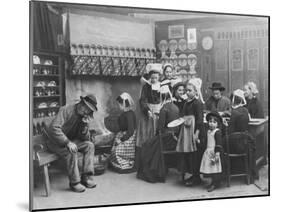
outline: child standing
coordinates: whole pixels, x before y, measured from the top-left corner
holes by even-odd
[[[204,149],[204,145],[205,141],[204,136],[203,110],[202,102],[196,98],[197,92],[196,86],[191,83],[187,83],[186,88],[186,94],[188,98],[185,102],[182,112],[182,116],[189,116],[194,117],[194,128],[192,134],[192,148],[186,151],[184,150],[187,154],[184,154],[183,164],[181,166],[181,171],[185,172],[185,171],[189,172],[193,175],[185,181],[185,186],[193,186],[201,184],[200,171],[200,164],[202,156]],[[186,140],[186,138],[182,138],[178,138],[181,139]],[[186,135],[185,133],[182,135]]]
[[[200,172],[206,175],[211,177],[211,182],[209,186],[207,187],[207,191],[210,192],[217,188],[219,186],[221,178],[222,168],[221,160],[220,155],[220,148],[222,148],[222,134],[220,128],[220,127],[222,123],[222,119],[218,112],[211,112],[207,114],[206,118],[208,123],[207,140],[207,146],[202,158],[200,170]]]

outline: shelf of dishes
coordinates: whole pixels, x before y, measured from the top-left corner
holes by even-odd
[[[33,55],[33,65],[39,66],[37,65],[39,65],[47,67],[57,67],[58,62],[56,61],[58,61],[57,57],[56,57],[40,56],[40,57],[37,55]]]
[[[134,58],[123,58],[104,56],[99,57],[95,56],[72,56],[73,60],[73,64],[71,70],[71,75],[91,75],[114,76],[141,76],[145,73],[146,69],[146,65],[149,63],[154,63],[157,59]]]
[[[33,118],[38,118],[51,117],[56,115],[59,109],[59,103],[54,101],[52,102],[44,102],[36,103],[33,112]]]
[[[33,69],[33,75],[36,76],[59,76],[59,72],[57,67],[40,67],[34,66]]]
[[[33,96],[34,98],[51,97],[55,97],[60,96],[59,93],[59,87],[55,86],[57,87],[34,87],[33,90]]]

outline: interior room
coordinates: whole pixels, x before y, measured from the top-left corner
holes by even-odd
[[[30,113],[31,119],[30,126],[31,134],[30,139],[31,185],[33,209],[93,206],[181,200],[185,200],[268,195],[268,109],[269,99],[268,80],[269,76],[268,61],[268,19],[264,17],[208,13],[199,12],[133,8],[61,3],[37,2],[31,2],[30,17],[31,28],[30,57]],[[258,90],[258,97],[264,114],[262,118],[249,117],[249,132],[255,140],[255,155],[254,162],[257,167],[258,177],[247,182],[244,176],[232,178],[230,186],[223,180],[221,187],[209,193],[204,187],[211,181],[201,175],[203,181],[202,186],[185,187],[182,181],[191,175],[187,172],[180,172],[174,167],[167,167],[166,182],[152,183],[141,180],[136,177],[136,170],[120,174],[110,167],[109,160],[116,134],[116,123],[121,112],[116,100],[119,95],[125,92],[129,93],[135,105],[135,114],[137,124],[141,118],[142,109],[139,105],[143,84],[141,80],[147,72],[148,64],[157,64],[163,66],[170,63],[175,76],[181,76],[192,71],[201,79],[200,90],[202,100],[206,101],[212,95],[214,82],[219,82],[223,90],[223,95],[230,98],[234,91],[238,89],[245,90],[244,86],[249,82],[254,82]],[[70,191],[66,167],[60,157],[49,149],[43,136],[45,128],[58,116],[61,107],[65,105],[77,104],[88,94],[95,94],[97,110],[89,124],[90,137],[95,146],[94,164],[96,189],[87,189],[83,194]],[[80,167],[84,165],[80,154],[78,163]]]

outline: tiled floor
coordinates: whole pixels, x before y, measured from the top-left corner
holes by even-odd
[[[263,191],[254,184],[248,185],[245,184],[243,179],[233,179],[230,188],[224,186],[210,193],[207,192],[205,188],[207,181],[205,181],[203,186],[188,188],[183,186],[180,181],[180,176],[175,170],[170,170],[166,183],[161,183],[151,184],[136,178],[136,173],[124,174],[123,175],[108,171],[104,174],[96,177],[96,181],[98,185],[95,189],[89,189],[83,193],[75,193],[69,190],[67,177],[61,171],[52,170],[50,174],[52,193],[50,197],[45,197],[44,187],[42,182],[38,182],[38,186],[34,192],[34,209],[52,208],[71,207],[88,206],[127,203],[146,202],[177,200],[186,200],[202,198],[227,197],[234,196],[264,195],[268,192],[267,190]]]

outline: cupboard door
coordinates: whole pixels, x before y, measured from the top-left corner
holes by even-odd
[[[221,82],[226,89],[226,93],[227,95],[230,91],[229,76],[229,52],[228,54],[229,48],[229,41],[227,40],[217,40],[215,41],[214,52],[214,59],[215,63],[214,72],[214,76],[211,82]]]

